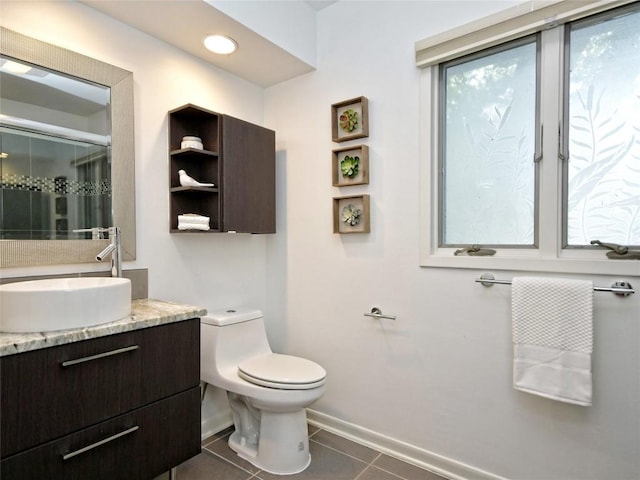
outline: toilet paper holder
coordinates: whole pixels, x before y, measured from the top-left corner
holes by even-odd
[[[379,319],[385,319],[396,320],[396,316],[394,315],[387,315],[383,314],[380,308],[376,307],[372,307],[370,313],[365,313],[362,315],[366,316]]]

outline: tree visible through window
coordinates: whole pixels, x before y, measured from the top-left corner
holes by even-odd
[[[474,58],[455,61],[441,66],[441,84],[444,89],[441,147],[441,190],[442,216],[441,245],[472,244],[533,246],[535,238],[535,166],[534,161],[536,120],[537,38],[532,38],[527,41],[488,52]]]
[[[589,20],[569,26],[567,38],[569,44],[568,101],[568,164],[566,173],[567,191],[565,196],[566,242],[569,246],[589,245],[592,239],[625,245],[640,245],[640,14],[637,10],[621,16],[606,17],[597,21]]]
[[[565,28],[564,44],[541,43],[539,34],[440,65],[440,88],[439,189],[440,199],[439,246],[471,245],[537,247],[538,222],[542,221],[538,209],[535,159],[546,143],[555,154],[543,162],[563,162],[562,213],[563,248],[589,246],[592,239],[629,246],[640,246],[640,10],[636,7],[593,17],[559,28]],[[545,54],[546,49],[558,49],[558,59],[564,47],[565,65],[557,74],[539,73],[538,48]],[[556,85],[563,99],[560,104],[544,101],[538,105],[543,85]],[[558,117],[557,124],[538,124],[547,111]],[[544,139],[535,136],[544,129]]]
[[[496,16],[495,24],[487,19],[416,42],[416,62],[421,69],[421,139],[425,165],[421,172],[421,213],[420,261],[422,266],[456,268],[493,268],[511,270],[639,275],[640,271],[636,252],[640,250],[640,1],[623,2],[532,2],[531,10]]]

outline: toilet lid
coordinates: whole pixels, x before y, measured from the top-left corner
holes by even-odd
[[[325,383],[326,371],[319,365],[309,360],[293,356],[278,354],[269,354],[263,356],[255,357],[241,363],[238,367],[238,373],[240,377],[254,384],[272,388],[295,390],[304,390],[319,387]]]

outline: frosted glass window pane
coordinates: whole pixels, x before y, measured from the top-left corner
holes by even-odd
[[[442,222],[441,243],[446,245],[467,244],[532,246],[535,238],[535,166],[534,162],[536,111],[536,42],[527,43],[468,61],[444,66],[442,85],[446,88],[444,106],[445,110],[442,157]]]
[[[573,26],[570,34],[569,113],[568,136],[569,156],[565,213],[567,220],[567,243],[574,246],[587,245],[594,239],[626,245],[640,245],[640,13],[636,11],[623,16]]]

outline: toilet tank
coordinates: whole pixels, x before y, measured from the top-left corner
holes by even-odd
[[[243,322],[260,319],[262,318],[262,313],[260,310],[243,307],[239,307],[233,308],[209,311],[205,318],[203,317],[202,322],[211,325],[224,327]]]
[[[209,370],[213,376],[218,369],[229,368],[236,369],[239,363],[255,356],[271,353],[267,338],[261,310],[247,308],[236,308],[210,311],[207,315],[201,318],[201,363],[202,379],[206,381]]]

